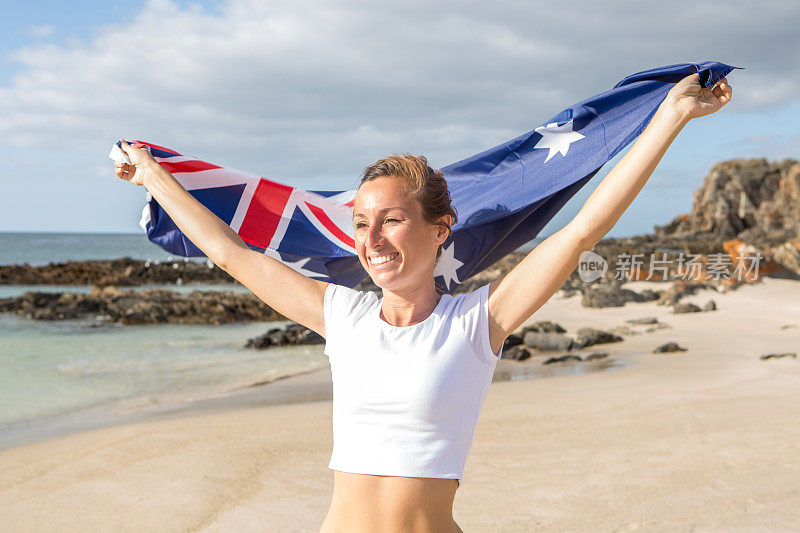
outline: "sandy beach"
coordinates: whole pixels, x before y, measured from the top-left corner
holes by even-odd
[[[800,527],[800,358],[758,359],[766,353],[800,352],[800,282],[763,277],[763,282],[726,293],[701,291],[680,301],[702,305],[713,297],[717,311],[677,314],[655,302],[626,304],[623,308],[590,309],[580,306],[580,295],[565,297],[560,291],[528,321],[552,320],[572,332],[579,327],[614,328],[635,317],[652,316],[672,327],[625,337],[623,342],[591,347],[634,363],[619,369],[538,379],[495,382],[490,387],[454,506],[454,518],[465,531],[797,531]],[[0,528],[4,531],[102,531],[171,532],[318,531],[327,510],[333,489],[333,474],[327,467],[331,449],[331,401],[319,400],[262,407],[240,405],[237,409],[201,414],[188,410],[177,417],[83,432],[0,451]],[[282,380],[283,388],[324,386],[325,374]],[[689,351],[654,355],[655,346],[674,340]],[[497,372],[521,364],[541,364],[538,357],[532,362],[499,361]],[[656,283],[634,282],[628,286],[640,291]]]

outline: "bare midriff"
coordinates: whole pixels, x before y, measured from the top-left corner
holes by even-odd
[[[412,532],[417,533],[462,532],[451,515],[458,483],[457,479],[419,478],[356,474],[334,471],[334,489],[331,505],[319,533],[358,532]]]

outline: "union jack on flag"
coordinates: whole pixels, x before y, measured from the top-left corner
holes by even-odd
[[[489,150],[442,168],[459,220],[445,244],[434,272],[437,291],[451,293],[455,287],[537,236],[542,229],[594,174],[642,132],[672,86],[686,76],[698,72],[702,87],[712,86],[737,67],[711,61],[671,65],[637,73],[623,79],[612,89],[571,106],[533,130]],[[311,191],[273,181],[259,176],[209,163],[154,144],[138,141],[148,146],[156,161],[173,175],[187,191],[230,226],[253,249],[274,257],[306,276],[353,287],[367,276],[355,254],[352,203],[356,191]],[[150,240],[171,253],[186,257],[204,256],[203,252],[188,240],[150,193],[140,224]]]

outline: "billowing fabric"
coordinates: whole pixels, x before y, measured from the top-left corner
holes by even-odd
[[[394,327],[380,317],[382,300],[373,293],[358,291],[331,283],[325,292],[324,307],[326,341],[324,353],[329,357],[333,383],[333,448],[329,468],[345,472],[378,475],[461,479],[477,420],[501,352],[492,354],[489,339],[488,312],[488,284],[468,294],[443,295],[432,314],[421,323],[405,327]]]
[[[457,163],[442,167],[459,220],[446,242],[434,273],[437,292],[452,293],[455,287],[537,236],[542,229],[599,169],[642,133],[671,88],[687,75],[698,73],[702,87],[712,86],[736,68],[716,61],[670,65],[640,72],[624,78],[610,90],[591,97],[563,110],[531,131]],[[367,276],[355,253],[351,203],[356,191],[309,191],[197,159],[154,144],[146,143],[154,156],[196,198],[230,226],[252,248],[281,261],[306,276],[353,287]],[[183,256],[204,256],[203,252],[187,239],[159,204],[148,195],[140,224],[150,240],[171,253]],[[524,112],[525,103],[516,111]]]

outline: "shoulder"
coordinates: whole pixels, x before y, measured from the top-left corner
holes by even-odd
[[[459,322],[474,350],[486,361],[495,361],[499,356],[498,351],[492,349],[492,343],[490,337],[489,299],[490,293],[497,286],[492,282],[483,285],[467,293],[461,293],[453,296],[453,319]]]
[[[360,291],[341,285],[330,283],[326,289],[324,298],[324,302],[326,313],[334,310],[338,313],[347,313],[355,310],[361,307],[368,306],[378,301],[377,295],[370,291]]]

